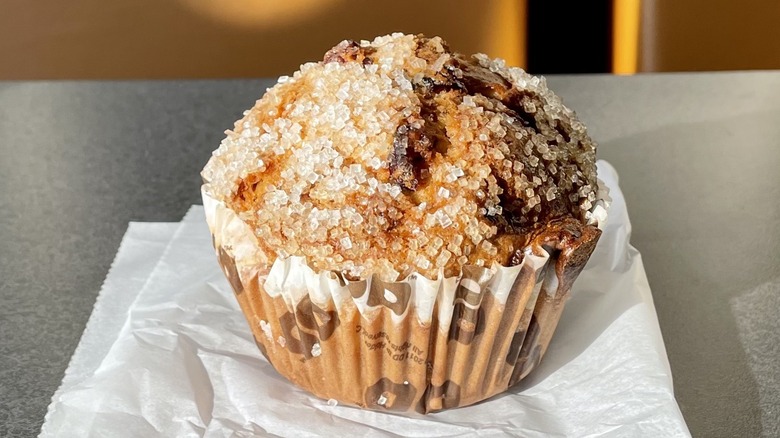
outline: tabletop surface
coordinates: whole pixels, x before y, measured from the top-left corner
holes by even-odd
[[[617,168],[633,225],[632,243],[642,253],[673,372],[677,399],[693,436],[780,436],[780,241],[780,72],[642,75],[630,77],[564,76],[547,78],[550,85],[582,119],[599,145],[598,155]],[[0,82],[0,436],[37,436],[50,399],[62,378],[129,221],[179,221],[189,206],[199,202],[200,170],[234,120],[272,83],[267,80],[221,81],[54,82]]]

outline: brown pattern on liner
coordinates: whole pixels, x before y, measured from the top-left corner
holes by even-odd
[[[234,258],[221,246],[217,247],[217,246],[212,235],[212,243],[217,251],[218,261],[235,294],[240,295],[243,291],[243,287],[237,271]]]
[[[396,282],[385,282],[377,275],[373,275],[370,288],[368,295],[367,305],[371,307],[380,306],[386,307],[393,311],[396,315],[402,315],[407,308],[409,304],[411,296],[411,288],[409,284]],[[363,294],[354,295],[356,292],[352,291],[353,298]]]
[[[588,241],[598,237],[598,233],[584,232],[569,242],[562,250],[555,250],[543,266],[532,267],[530,263],[523,264],[503,305],[495,301],[495,293],[487,290],[489,269],[468,266],[455,294],[452,322],[438,321],[436,310],[430,323],[422,325],[414,312],[400,311],[396,304],[409,301],[412,287],[398,287],[398,283],[377,282],[370,288],[366,282],[341,282],[353,298],[366,294],[373,308],[362,314],[357,306],[347,300],[338,310],[332,300],[323,308],[315,304],[307,294],[293,307],[281,296],[271,297],[262,287],[267,274],[257,270],[236,267],[234,259],[221,247],[216,248],[225,273],[241,273],[231,278],[239,280],[238,288],[231,279],[231,286],[244,292],[236,295],[262,353],[283,376],[321,398],[338,400],[342,403],[377,410],[430,412],[472,404],[503,391],[530,373],[538,364],[552,337],[571,285],[572,271],[579,273],[585,252],[592,251],[594,244]],[[553,240],[546,234],[540,241],[545,241],[547,249],[555,248]],[[562,233],[559,227],[551,229],[551,233]]]

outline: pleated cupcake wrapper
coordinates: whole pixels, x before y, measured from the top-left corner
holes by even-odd
[[[363,281],[349,281],[334,272],[314,272],[300,256],[270,260],[262,253],[250,228],[233,211],[211,197],[204,188],[204,205],[220,263],[247,319],[260,350],[278,372],[295,384],[324,399],[375,410],[430,412],[473,404],[504,391],[524,377],[538,365],[553,335],[572,283],[581,268],[577,267],[560,281],[562,271],[557,252],[540,246],[527,250],[521,264],[509,268],[495,264],[490,268],[465,266],[458,277],[430,279],[415,273],[400,281],[387,282],[374,275]]]

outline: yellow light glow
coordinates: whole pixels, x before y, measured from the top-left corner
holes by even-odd
[[[641,0],[613,0],[613,72],[616,74],[633,74],[637,72],[638,58],[638,52]]]
[[[488,46],[486,50],[490,56],[503,58],[509,66],[525,67],[526,27],[526,0],[499,0],[485,3],[491,7],[490,15],[493,24],[486,29],[487,35],[486,42]]]
[[[271,27],[282,26],[315,15],[324,9],[337,3],[342,0],[285,0],[281,1],[273,0],[177,0],[191,10],[210,19],[235,25],[251,27],[261,25],[265,27]]]

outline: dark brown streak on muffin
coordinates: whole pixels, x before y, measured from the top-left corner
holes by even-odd
[[[569,134],[564,128],[561,121],[557,120],[555,124],[555,129],[563,138],[566,143],[570,142],[571,138]],[[583,147],[585,145],[580,144],[580,147]]]
[[[480,94],[486,97],[497,100],[505,105],[525,127],[529,127],[538,132],[539,130],[534,116],[526,112],[523,105],[523,99],[529,96],[512,86],[508,81],[498,74],[471,61],[466,60],[458,56],[447,66],[458,84],[470,94]]]
[[[525,233],[531,231],[534,223],[543,222],[570,215],[572,210],[576,209],[577,205],[569,201],[568,197],[558,196],[554,199],[536,205],[541,207],[541,211],[534,211],[533,214],[538,216],[537,221],[523,221],[522,219],[531,212],[524,214],[522,210],[525,204],[522,200],[521,194],[516,192],[514,188],[509,185],[505,179],[497,176],[497,183],[502,190],[498,196],[502,211],[500,215],[486,217],[499,227],[504,233]],[[501,168],[501,163],[490,160],[489,164],[495,175],[499,175],[496,169]]]
[[[340,43],[331,49],[324,55],[323,62],[325,63],[336,62],[340,63],[353,62],[357,62],[366,65],[372,64],[373,60],[369,56],[374,53],[375,49],[371,47],[361,47],[360,44],[352,40],[345,40]]]
[[[420,116],[423,120],[423,128],[425,135],[432,141],[431,149],[437,153],[445,155],[451,144],[446,132],[445,128],[439,119],[438,107],[433,101],[433,96],[421,97],[421,105]]]
[[[407,191],[414,191],[425,182],[430,161],[432,157],[434,143],[423,128],[425,120],[413,116],[398,127],[394,137],[393,148],[388,158],[388,165],[390,173],[390,179]]]
[[[394,137],[393,148],[388,158],[388,166],[390,173],[390,179],[407,191],[414,191],[427,182],[430,163],[434,154],[446,155],[450,142],[446,134],[445,129],[439,119],[437,107],[433,101],[434,94],[421,92],[417,95],[421,99],[420,116],[412,116],[398,127]]]
[[[398,127],[395,134],[392,151],[388,158],[388,167],[390,171],[390,180],[399,185],[406,191],[416,191],[421,185],[426,183],[429,165],[434,153],[445,154],[450,146],[450,142],[446,134],[445,129],[439,119],[438,110],[434,100],[437,94],[451,90],[454,86],[447,71],[443,69],[432,76],[424,76],[420,82],[413,84],[414,91],[420,100],[420,108],[419,117],[413,116]],[[449,49],[443,44],[444,52],[440,52],[432,40],[420,37],[415,55],[432,63],[445,53],[449,53]]]
[[[538,248],[547,248],[557,253],[555,269],[559,282],[558,289],[566,291],[570,290],[572,284],[586,264],[597,243],[602,232],[597,227],[590,225],[585,225],[573,218],[565,218],[550,223],[539,231],[533,239],[533,247]],[[557,300],[564,298],[556,296]]]
[[[497,178],[497,184],[502,189],[502,193],[498,195],[499,200],[502,210],[501,215],[485,216],[489,219],[504,233],[515,232],[521,231],[527,227],[519,220],[523,216],[521,211],[524,204],[517,196],[512,188],[508,184],[506,180],[502,178]]]
[[[548,127],[539,126],[534,116],[525,110],[526,104],[532,104],[541,110],[543,104],[539,97],[523,90],[519,90],[498,74],[458,55],[446,67],[450,73],[451,87],[455,89],[461,88],[471,95],[480,94],[496,103],[494,111],[504,112],[518,123],[512,130],[518,131],[525,129],[531,134],[540,133]],[[503,192],[498,195],[502,211],[501,215],[485,216],[505,233],[523,233],[531,231],[532,223],[550,220],[565,216],[577,208],[564,196],[558,195],[554,200],[539,204],[542,210],[533,213],[539,217],[532,221],[523,220],[529,213],[522,213],[524,205],[522,194],[516,193],[512,186],[501,176],[502,163],[487,159]],[[559,133],[566,143],[572,139],[566,129],[559,120],[548,130]],[[525,145],[517,143],[518,139],[510,138],[510,148],[514,151],[520,151]],[[548,146],[557,147],[559,142],[553,138],[548,140]],[[514,161],[515,157],[507,157]]]

